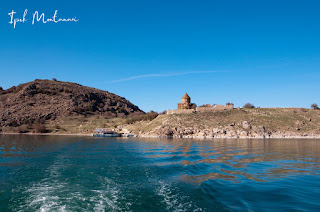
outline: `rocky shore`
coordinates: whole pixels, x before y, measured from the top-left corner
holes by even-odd
[[[309,135],[305,134],[301,135],[297,135],[289,133],[281,133],[268,136],[263,135],[243,136],[239,135],[235,136],[230,136],[221,134],[219,135],[208,135],[210,136],[204,135],[201,131],[200,133],[192,135],[176,135],[170,136],[162,135],[158,135],[150,133],[144,134],[138,134],[133,136],[135,137],[139,137],[146,138],[150,137],[151,138],[182,138],[201,139],[212,139],[216,138],[231,139],[280,139],[285,138],[290,139],[288,138],[299,139],[320,139],[320,135]]]
[[[169,115],[163,115],[150,122],[140,123],[130,126],[126,126],[130,131],[138,137],[161,137],[184,138],[320,138],[320,111],[310,110],[298,108],[266,108],[262,109],[236,109],[232,111],[221,111],[212,113],[208,113]]]
[[[163,128],[159,130],[148,132],[140,132],[134,136],[139,137],[154,137],[189,138],[320,138],[320,134],[314,134],[294,132],[276,131],[272,131],[268,130],[263,126],[252,126],[249,122],[245,121],[241,124],[245,129],[234,129],[235,124],[231,123],[229,127],[223,128],[216,128],[200,130],[201,129],[185,128],[177,127],[173,129],[171,128]]]

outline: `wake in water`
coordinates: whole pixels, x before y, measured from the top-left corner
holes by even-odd
[[[22,188],[22,193],[23,195],[19,201],[20,205],[12,210],[17,211],[66,211],[68,204],[66,204],[67,201],[71,201],[75,198],[84,198],[78,193],[73,193],[71,188],[66,181],[63,180],[63,177],[61,177],[61,170],[68,164],[68,160],[65,157],[61,156],[56,159],[54,163],[45,170],[47,177],[44,178],[37,182],[34,182],[26,188]]]
[[[177,211],[205,211],[197,205],[190,196],[180,190],[178,184],[161,179],[157,175],[157,167],[151,166],[142,168],[139,164],[128,167],[120,166],[114,159],[110,161],[107,170],[102,169],[100,165],[91,169],[74,169],[71,160],[65,156],[59,155],[54,161],[45,171],[46,177],[39,180],[24,188],[21,188],[22,196],[17,202],[16,207],[12,210],[17,211],[115,211],[138,211],[144,208],[148,210]]]
[[[120,206],[118,201],[124,201],[124,197],[117,186],[117,184],[107,177],[97,176],[93,173],[88,174],[91,179],[84,179],[80,172],[76,170],[72,170],[72,175],[67,175],[64,173],[70,173],[70,161],[64,156],[59,156],[52,165],[47,168],[45,172],[49,175],[37,182],[32,183],[30,186],[22,189],[23,198],[19,199],[19,206],[11,209],[15,211],[86,211],[90,210],[97,211],[129,211],[128,204]],[[91,185],[94,185],[95,189],[88,188],[87,186],[81,183],[92,179]]]
[[[95,190],[93,190],[94,194],[93,195],[90,199],[90,201],[94,203],[94,207],[93,210],[98,212],[107,211],[130,211],[130,202],[126,203],[126,198],[122,191],[120,190],[118,185],[115,182],[108,178],[104,177],[98,177],[98,180],[100,184],[101,185],[99,189]],[[121,204],[124,202],[126,204]]]
[[[160,187],[158,189],[158,195],[162,196],[163,197],[163,201],[166,205],[166,211],[173,211],[177,212],[190,211],[203,211],[203,209],[198,207],[195,203],[190,200],[190,197],[186,196],[182,194],[178,191],[177,187],[173,187],[173,186],[160,180],[159,183]]]

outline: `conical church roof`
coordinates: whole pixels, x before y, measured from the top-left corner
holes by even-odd
[[[183,99],[190,99],[189,95],[186,93],[185,94],[182,98]]]

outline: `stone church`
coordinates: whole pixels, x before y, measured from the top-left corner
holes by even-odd
[[[186,93],[185,94],[182,98],[181,101],[182,102],[177,104],[177,109],[196,109],[196,104],[192,103],[191,104],[191,100],[190,96]]]

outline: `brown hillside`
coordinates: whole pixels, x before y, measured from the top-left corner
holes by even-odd
[[[86,117],[90,116],[101,115],[106,118],[119,117],[123,117],[132,113],[144,113],[139,108],[124,98],[109,92],[84,86],[74,83],[49,80],[37,80],[16,86],[14,86],[6,90],[0,90],[0,126],[11,126],[13,127],[25,124],[32,124],[35,122],[43,122],[47,120],[58,120],[62,118],[77,116],[81,115]]]

